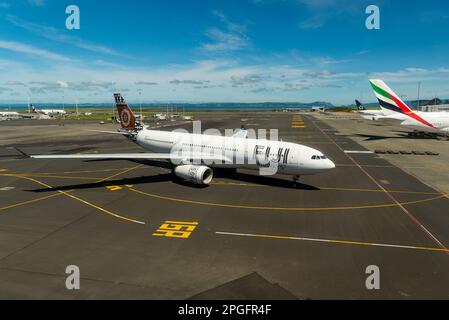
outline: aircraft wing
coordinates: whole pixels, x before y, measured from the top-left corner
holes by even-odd
[[[222,155],[200,154],[187,154],[167,153],[169,154],[161,153],[124,153],[120,154],[84,154],[62,155],[33,155],[28,157],[36,159],[86,159],[90,160],[103,159],[137,160],[173,160],[178,161],[191,160],[214,161],[231,161],[227,158]]]
[[[101,133],[112,134],[123,135],[127,136],[131,134],[129,132],[117,131],[111,131],[95,130],[86,130],[84,131],[93,132]]]

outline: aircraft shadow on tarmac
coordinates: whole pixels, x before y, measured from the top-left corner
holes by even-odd
[[[112,180],[101,182],[85,183],[81,184],[61,186],[52,188],[46,188],[26,190],[30,192],[49,192],[57,190],[63,191],[74,190],[82,190],[100,188],[110,186],[121,186],[145,184],[164,182],[170,181],[179,185],[201,189],[208,188],[209,186],[193,184],[178,178],[171,173],[165,173],[151,176],[145,176]],[[253,174],[249,174],[229,169],[215,169],[214,172],[215,178],[224,178],[233,180],[238,182],[290,189],[295,189],[309,191],[319,191],[319,188],[309,185],[297,182],[296,184],[291,181],[275,177],[259,176],[256,172]],[[163,161],[142,160],[131,160],[134,162],[146,165],[159,167],[172,170],[173,166],[171,163]],[[100,161],[106,161],[104,160],[89,160],[85,162]],[[105,160],[108,161],[117,161],[115,160]]]
[[[407,132],[394,131],[399,135],[395,136],[387,136],[375,135],[361,134],[357,134],[355,135],[362,138],[366,138],[365,141],[374,141],[392,139],[411,139],[415,140],[418,139],[425,140],[434,139],[431,137],[410,137]]]

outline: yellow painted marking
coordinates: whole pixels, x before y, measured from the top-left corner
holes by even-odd
[[[305,128],[305,126],[292,126],[292,128],[297,129]]]
[[[90,173],[107,172],[118,171],[122,170],[133,169],[129,167],[126,168],[120,168],[96,170],[75,171],[60,172],[44,173],[36,173],[39,174],[49,175],[56,174],[64,174],[83,173]],[[29,173],[32,174],[36,174],[34,173]]]
[[[218,203],[182,199],[154,194],[146,192],[144,192],[134,188],[130,188],[131,191],[154,198],[176,202],[215,207],[220,207],[238,209],[247,209],[271,211],[303,212],[333,211],[343,211],[365,209],[373,209],[394,207],[417,204],[422,203],[434,201],[439,199],[446,198],[446,195],[442,195],[435,197],[427,199],[413,201],[401,203],[396,203],[375,205],[355,206],[336,207],[310,208],[303,208],[281,207],[260,206],[242,205],[237,205]]]
[[[426,247],[409,246],[405,245],[387,244],[377,243],[363,242],[353,241],[335,240],[312,238],[293,237],[287,236],[278,236],[274,235],[256,234],[233,233],[227,232],[216,232],[216,234],[220,235],[237,236],[244,237],[263,238],[268,239],[289,240],[293,240],[310,242],[314,242],[345,245],[362,246],[382,247],[387,248],[405,249],[414,250],[418,250],[449,253],[449,249]]]
[[[107,189],[111,191],[115,191],[122,190],[122,187],[115,185],[113,186],[106,186]]]
[[[133,170],[138,169],[144,166],[144,165],[141,164],[131,168],[129,168],[125,170],[110,176],[102,179],[97,182],[103,182],[111,179],[112,178],[116,177],[120,175],[124,174]]]
[[[0,208],[0,212],[1,211],[11,208],[24,205],[29,204],[43,200],[54,197],[64,194],[68,196],[71,196],[67,194],[71,192],[74,190],[70,190],[66,192],[60,192],[47,196],[22,202],[4,207]],[[31,180],[41,185],[43,185],[43,183],[41,182],[24,175],[16,174],[1,174],[0,176],[11,176],[23,179]],[[138,165],[138,166],[130,168],[126,168],[126,170],[117,174],[115,174],[111,176],[98,181],[98,182],[102,182],[113,177],[117,176],[117,175],[125,173],[142,166],[144,165]],[[133,187],[133,185],[125,185],[129,188]],[[109,171],[113,170],[115,171],[117,169],[106,169]],[[93,179],[97,180],[97,177]],[[99,172],[97,171],[92,171],[95,172]]]
[[[49,175],[37,174],[2,174],[2,176],[9,176],[20,177],[18,176],[25,177],[29,177],[46,178],[65,179],[71,179],[90,180],[98,180],[98,178],[88,177],[68,176]]]
[[[192,222],[170,221],[165,221],[158,229],[153,235],[157,237],[167,237],[185,239],[189,238],[194,230],[195,230],[199,222]]]
[[[175,224],[180,224],[193,225],[197,225],[200,223],[196,222],[190,222],[174,221],[166,221],[166,223]]]
[[[43,197],[35,199],[24,201],[16,204],[10,205],[3,207],[0,208],[0,211],[2,211],[13,208],[29,204],[34,203],[40,201],[58,196],[62,195],[58,193],[56,193],[54,194]]]
[[[381,193],[385,193],[383,190],[375,189],[366,189],[350,188],[328,187],[323,187],[317,186],[317,188],[321,190],[332,191],[336,191],[359,192]],[[211,183],[213,185],[234,186],[251,187],[268,187],[270,186],[259,184],[248,183],[226,182],[217,180]],[[444,195],[449,196],[449,194],[444,194],[440,192],[422,192],[418,191],[396,190],[386,190],[390,193],[406,194],[423,195]]]
[[[0,172],[7,172],[9,170],[7,169],[0,169]]]
[[[145,224],[145,222],[143,222],[119,215],[113,212],[98,206],[71,194],[67,192],[60,190],[54,190],[59,193],[85,204],[89,206],[105,213],[109,215],[126,221],[135,223],[140,224]],[[56,189],[51,186],[47,184],[32,178],[28,177],[22,177],[25,179],[36,182],[36,183],[51,189]]]

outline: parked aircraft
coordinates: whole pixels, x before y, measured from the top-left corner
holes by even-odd
[[[434,135],[449,135],[449,112],[424,112],[414,111],[401,100],[398,95],[381,80],[370,80],[371,85],[383,111],[387,115],[376,117],[379,119],[384,119],[397,120],[402,126],[406,126],[412,128],[418,132],[422,132]]]
[[[66,113],[66,111],[61,109],[37,109],[32,105],[31,105],[33,113],[42,114],[48,116],[52,116],[65,115]]]
[[[135,116],[120,94],[114,94],[115,100],[122,127],[118,132],[104,132],[108,133],[121,134],[150,152],[146,153],[86,154],[76,155],[45,155],[31,156],[36,159],[128,159],[132,160],[141,159],[148,159],[170,160],[174,166],[173,174],[195,184],[206,185],[210,184],[213,178],[213,168],[246,168],[268,172],[275,168],[274,174],[292,175],[295,182],[301,175],[314,175],[334,169],[336,165],[319,151],[303,145],[279,141],[271,141],[264,139],[251,139],[247,137],[247,132],[241,130],[233,136],[222,136],[180,132],[173,132],[150,130],[146,127],[136,127]]]

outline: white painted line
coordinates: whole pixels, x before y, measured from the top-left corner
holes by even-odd
[[[347,154],[374,154],[374,152],[370,151],[357,151],[349,150],[347,151],[343,151]]]
[[[323,239],[315,238],[307,238],[284,236],[265,235],[259,234],[233,233],[228,232],[214,232],[219,235],[236,236],[242,237],[261,238],[269,239],[288,240],[293,240],[311,242],[327,243],[331,244],[350,245],[364,246],[379,247],[401,249],[416,250],[425,251],[442,252],[449,253],[449,249],[434,248],[402,245],[388,244],[377,243],[363,242],[352,241],[336,240]]]

